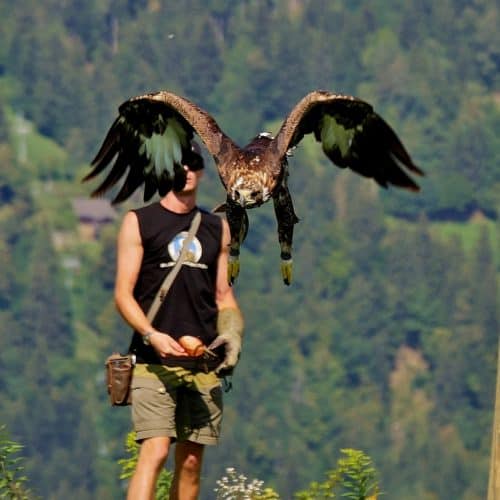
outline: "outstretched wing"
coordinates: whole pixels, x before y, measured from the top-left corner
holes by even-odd
[[[221,147],[221,142],[226,137],[210,115],[186,99],[166,91],[130,98],[119,107],[119,114],[107,134],[102,145],[92,163],[92,170],[82,181],[90,180],[100,174],[113,162],[111,168],[102,182],[93,192],[91,196],[99,196],[114,186],[125,176],[125,180],[112,203],[118,203],[128,198],[141,184],[145,182],[144,201],[148,200],[157,192],[162,196],[172,189],[179,190],[184,186],[186,176],[182,166],[192,154],[191,143],[194,134],[198,135],[211,155],[217,155]]]
[[[285,120],[275,139],[279,155],[283,155],[299,143],[306,134],[313,133],[317,141],[321,143],[324,152],[333,163],[342,168],[348,167],[359,174],[373,179],[385,188],[390,184],[417,192],[420,188],[407,173],[406,170],[418,175],[425,175],[413,162],[400,140],[390,126],[375,112],[370,104],[352,96],[336,94],[324,91],[313,91],[305,96],[294,108]]]

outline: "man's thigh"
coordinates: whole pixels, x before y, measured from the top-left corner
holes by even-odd
[[[205,445],[214,445],[218,443],[220,437],[223,409],[222,389],[219,382],[211,386],[193,389],[193,387],[185,388],[180,389],[178,394],[176,419],[177,427],[177,437],[179,441],[190,441],[194,443]]]
[[[177,400],[176,391],[168,391],[162,381],[154,378],[134,376],[132,383],[132,419],[137,440],[140,441],[148,438],[161,436],[168,437],[175,439],[177,437],[176,426],[176,410]]]

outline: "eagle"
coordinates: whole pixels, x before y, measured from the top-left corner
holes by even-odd
[[[184,186],[186,175],[182,165],[193,156],[193,141],[200,140],[206,150],[214,159],[220,179],[226,191],[226,200],[215,211],[225,211],[231,234],[228,269],[228,280],[232,285],[238,277],[240,248],[247,234],[249,224],[247,210],[258,207],[272,198],[276,217],[281,260],[281,272],[284,283],[290,285],[292,277],[292,246],[294,225],[298,222],[288,185],[289,168],[288,159],[294,149],[306,135],[312,134],[329,160],[339,168],[348,168],[364,177],[371,178],[384,188],[394,186],[415,192],[420,189],[409,173],[424,176],[423,171],[415,165],[400,139],[384,119],[374,111],[372,105],[356,97],[322,90],[314,90],[303,97],[286,116],[277,134],[260,133],[244,147],[238,146],[219,126],[213,117],[190,100],[169,91],[161,91],[130,98],[119,106],[118,113],[91,165],[92,169],[82,181],[92,179],[106,170],[107,175],[90,196],[100,196],[123,180],[112,204],[123,202],[144,183],[144,202],[157,193],[162,196],[172,189],[179,190]]]

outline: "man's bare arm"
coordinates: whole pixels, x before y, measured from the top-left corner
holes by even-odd
[[[229,285],[227,277],[227,270],[229,254],[230,232],[228,224],[223,218],[222,220],[222,240],[221,247],[218,259],[218,263],[216,285],[216,302],[219,310],[226,308],[239,308],[233,292],[233,288]]]
[[[223,219],[223,232],[221,248],[218,262],[216,300],[218,308],[217,329],[218,335],[210,345],[208,349],[212,350],[224,345],[225,351],[224,358],[215,371],[220,374],[227,373],[231,373],[238,362],[241,350],[244,322],[232,289],[228,282],[227,275],[227,269],[229,252],[230,234],[229,227],[226,221]]]
[[[114,293],[116,306],[122,316],[128,324],[142,335],[151,332],[150,342],[160,356],[164,356],[168,354],[179,355],[186,355],[185,350],[170,336],[153,328],[150,322],[135,299],[133,293],[140,269],[143,255],[143,249],[137,217],[134,212],[128,212],[125,216],[118,235],[117,256],[117,268]]]

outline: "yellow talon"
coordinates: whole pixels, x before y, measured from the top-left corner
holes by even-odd
[[[232,284],[235,281],[239,274],[240,267],[239,258],[238,256],[231,256],[230,254],[228,262],[228,282]]]
[[[292,280],[292,276],[293,260],[291,259],[282,259],[281,262],[281,272],[283,279],[283,280],[286,285],[290,285],[290,284]]]

